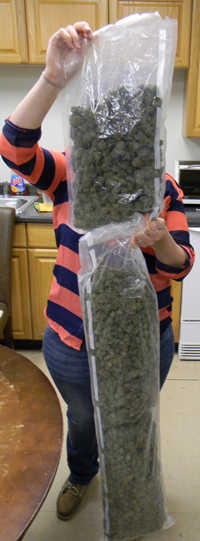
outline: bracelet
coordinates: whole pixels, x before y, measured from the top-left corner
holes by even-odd
[[[65,88],[61,85],[57,84],[50,80],[45,76],[43,72],[42,73],[43,79],[49,84],[56,88],[60,88],[58,89]]]

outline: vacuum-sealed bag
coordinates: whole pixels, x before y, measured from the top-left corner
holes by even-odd
[[[167,17],[164,21],[157,12],[152,14],[132,15],[99,30],[85,48],[82,65],[77,74],[66,86],[63,98],[64,102],[63,111],[69,198],[69,215],[68,222],[71,227],[81,233],[112,222],[124,222],[132,218],[134,212],[149,212],[152,217],[157,216],[164,206],[165,174],[165,131],[164,122],[170,94],[176,46],[177,23]]]
[[[97,229],[81,238],[79,242],[79,253],[82,267],[78,277],[90,371],[93,402],[100,463],[100,469],[104,515],[104,534],[103,541],[124,541],[171,526],[173,522],[168,513],[165,496],[160,454],[159,401],[159,329],[157,297],[149,276],[142,252],[131,248],[130,235],[134,230],[133,222],[124,226],[113,225]],[[134,222],[137,227],[141,218],[135,215]]]

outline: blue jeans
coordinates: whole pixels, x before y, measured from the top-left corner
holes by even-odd
[[[163,334],[160,339],[160,388],[161,390],[163,386],[167,377],[169,371],[173,360],[175,349],[175,345],[174,334],[172,324],[170,324],[167,328]]]
[[[43,350],[44,356],[47,366],[56,386],[68,407],[67,413],[68,421],[67,450],[68,465],[70,470],[70,481],[74,484],[87,485],[97,473],[99,469],[98,454],[95,429],[93,405],[91,396],[90,377],[87,353],[85,343],[83,343],[80,352],[68,346],[60,340],[58,334],[47,325],[44,336],[43,345]],[[172,362],[174,353],[174,341],[172,328],[170,325],[167,329],[161,339],[160,385],[162,386],[166,378]]]

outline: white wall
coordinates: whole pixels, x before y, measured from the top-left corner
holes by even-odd
[[[171,97],[168,110],[168,114],[166,122],[167,134],[166,169],[168,173],[174,176],[174,165],[175,159],[184,160],[200,160],[200,139],[191,138],[193,139],[184,138],[182,134],[182,119],[183,103],[184,81],[184,71],[176,70],[174,74]],[[20,101],[26,94],[40,75],[42,68],[31,66],[0,66],[0,127],[3,126],[4,120],[9,114],[11,114]],[[64,151],[64,143],[62,127],[62,116],[59,103],[56,101],[43,123],[43,128],[41,141],[41,145],[47,148],[52,148],[56,150]],[[5,165],[2,159],[0,159],[0,183],[5,177],[10,181],[11,174],[10,170]]]
[[[185,138],[182,134],[183,101],[184,89],[184,82],[185,76],[184,71],[175,70],[174,75],[171,95],[166,122],[167,136],[166,165],[166,171],[174,177],[174,164],[175,160],[200,160],[200,138]]]

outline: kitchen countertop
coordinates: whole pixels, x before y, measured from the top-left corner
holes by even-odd
[[[35,210],[34,203],[37,202],[42,202],[42,198],[38,196],[38,199],[24,210],[23,212],[18,214],[16,212],[15,219],[16,223],[37,223],[52,224],[53,222],[52,212],[39,212]],[[37,192],[35,187],[30,185],[26,185],[27,187],[27,195],[37,195]],[[0,194],[2,194],[2,183],[0,186]],[[12,197],[16,197],[18,196],[14,196]]]
[[[15,218],[16,223],[38,223],[51,224],[53,223],[52,212],[40,212],[36,211],[35,207],[33,202],[25,211],[19,214],[16,214],[16,220]],[[41,198],[39,197],[37,198],[39,199],[34,202],[42,202]]]
[[[16,223],[34,223],[53,224],[53,219],[52,212],[37,212],[34,206],[34,203],[33,203],[25,209],[22,213],[17,214],[15,219]],[[200,205],[184,205],[184,207],[189,227],[200,227]],[[34,186],[27,184],[27,195],[37,195],[37,191]],[[3,188],[0,182],[0,196],[3,192]],[[42,198],[38,196],[38,199],[34,202],[42,202]],[[16,195],[12,197],[17,197]]]

